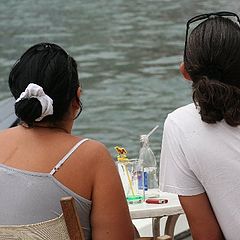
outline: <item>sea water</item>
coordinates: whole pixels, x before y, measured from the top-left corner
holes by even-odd
[[[240,9],[240,2],[236,0],[207,0],[203,1],[191,0],[152,0],[148,1],[138,0],[69,0],[43,0],[39,1],[25,0],[0,0],[0,100],[10,96],[8,88],[8,75],[11,67],[24,51],[33,44],[43,41],[54,42],[64,47],[76,60],[79,66],[79,74],[83,89],[82,99],[84,108],[82,113],[75,123],[74,128],[74,133],[99,140],[106,144],[109,150],[114,154],[114,146],[121,145],[128,149],[130,159],[137,157],[139,149],[138,136],[147,132],[159,123],[160,127],[151,138],[152,149],[159,160],[163,122],[169,112],[184,104],[191,102],[191,88],[189,84],[183,81],[178,69],[182,59],[185,35],[185,22],[193,15],[216,10],[232,10],[238,13]]]

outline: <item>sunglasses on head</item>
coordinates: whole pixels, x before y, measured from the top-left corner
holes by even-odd
[[[224,11],[219,11],[221,12],[216,12],[204,14],[198,15],[193,17],[187,21],[186,28],[185,44],[184,51],[184,60],[186,57],[186,49],[188,37],[189,28],[192,23],[206,19],[208,19],[212,17],[236,17],[239,24],[240,26],[240,19],[238,15],[232,12]]]

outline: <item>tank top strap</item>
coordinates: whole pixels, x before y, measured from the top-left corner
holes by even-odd
[[[79,142],[75,144],[65,156],[59,161],[55,167],[51,170],[50,175],[54,175],[60,168],[64,163],[75,151],[78,147],[86,141],[90,139],[86,138],[79,141]]]

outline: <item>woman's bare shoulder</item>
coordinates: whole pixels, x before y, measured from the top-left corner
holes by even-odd
[[[0,146],[2,142],[3,143],[7,143],[9,141],[11,142],[13,140],[12,137],[13,139],[15,135],[17,138],[18,132],[18,127],[14,127],[10,128],[4,129],[0,131]],[[20,138],[20,134],[19,132],[19,136]]]
[[[108,151],[106,147],[102,142],[92,139],[88,139],[88,141],[86,141],[87,145],[86,143],[86,147],[92,149],[93,151],[93,149],[97,151],[95,152],[96,154],[99,150],[101,153],[106,152]]]
[[[110,159],[112,162],[112,158],[110,153],[105,145],[101,142],[96,140],[90,139],[84,143],[85,146],[86,147],[81,150],[81,154],[87,154],[89,160],[97,162],[101,161],[101,163],[106,162],[108,162]],[[79,152],[80,154],[80,151]]]

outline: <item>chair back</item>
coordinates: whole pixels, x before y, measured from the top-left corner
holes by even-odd
[[[33,224],[19,225],[0,225],[0,240],[60,240],[85,240],[83,232],[80,223],[76,210],[73,197],[66,197],[61,199],[61,204],[63,212],[59,217],[46,221]]]
[[[33,224],[21,225],[0,225],[0,240],[85,240],[82,228],[80,224],[79,216],[77,214],[75,203],[73,197],[63,197],[60,201],[63,213],[59,217],[46,221]],[[166,235],[157,237],[140,237],[137,230],[134,225],[135,231],[135,240],[171,240],[171,237]]]

